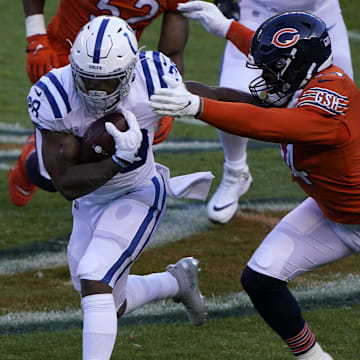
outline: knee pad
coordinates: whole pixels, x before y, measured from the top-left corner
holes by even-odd
[[[257,272],[246,266],[241,276],[241,283],[244,289],[249,295],[254,294],[261,294],[267,292],[272,292],[281,291],[286,287],[287,283],[281,280],[264,275]]]

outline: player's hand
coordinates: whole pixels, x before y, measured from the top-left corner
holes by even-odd
[[[110,122],[106,122],[105,125],[106,130],[114,139],[116,152],[114,154],[119,161],[113,160],[119,164],[120,160],[124,160],[129,163],[133,163],[135,161],[142,159],[138,156],[138,152],[141,144],[143,136],[138,123],[134,114],[129,111],[123,110],[122,112],[127,122],[129,129],[123,132],[117,129],[115,125]]]
[[[188,91],[183,83],[175,80],[171,77],[163,76],[163,80],[170,86],[166,88],[157,89],[150,99],[150,103],[154,111],[159,114],[169,116],[195,116],[199,111],[201,103],[199,96],[193,94]]]
[[[48,38],[46,34],[37,34],[31,36],[27,38],[27,71],[29,79],[33,83],[37,82],[39,78],[48,72],[52,69],[60,66],[57,56],[56,52],[50,46]]]
[[[190,19],[199,20],[205,29],[209,32],[221,37],[225,38],[231,24],[233,20],[226,18],[216,5],[212,3],[207,2],[203,1],[190,1],[186,3],[178,3],[177,10],[183,13],[183,16]]]
[[[237,2],[236,2],[232,0],[214,0],[214,4],[219,8],[226,18],[233,19],[238,21],[240,18],[240,8]]]
[[[157,123],[157,127],[154,135],[153,144],[158,144],[162,142],[166,139],[170,132],[171,131],[174,118],[166,116],[162,116],[160,120]]]

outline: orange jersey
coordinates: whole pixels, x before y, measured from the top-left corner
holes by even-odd
[[[252,105],[239,103],[228,103],[204,99],[204,110],[200,117],[204,121],[223,130],[243,136],[265,141],[280,143],[284,160],[291,170],[293,178],[309,196],[315,199],[327,218],[336,222],[360,225],[360,92],[352,80],[339,68],[332,66],[313,77],[307,85],[300,93],[294,108],[263,108]]]
[[[165,12],[172,11],[176,11],[178,3],[186,2],[186,0],[85,0],[61,0],[56,14],[50,23],[47,30],[50,42],[59,55],[68,55],[70,51],[70,45],[69,41],[73,42],[79,30],[89,21],[95,16],[106,15],[111,15],[120,17],[126,20],[135,31],[138,39],[145,27],[149,25],[155,18]]]

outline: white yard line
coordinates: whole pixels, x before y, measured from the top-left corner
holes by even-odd
[[[349,32],[348,30],[349,37],[350,39],[360,41],[360,33],[356,32],[357,31],[350,30]]]
[[[328,303],[335,299],[337,303],[344,299],[353,297],[358,294],[360,286],[360,275],[351,275],[328,282],[322,282],[315,285],[292,289],[293,294],[302,303],[308,303],[312,305]],[[10,313],[6,315],[0,316],[0,329],[9,327],[14,328],[22,326],[26,326],[46,324],[52,322],[59,323],[63,323],[71,321],[77,321],[81,322],[82,314],[80,309],[70,309],[61,311],[31,312],[24,312]],[[248,313],[254,310],[247,295],[243,292],[238,292],[219,297],[206,298],[205,301],[209,319],[215,313],[224,312],[233,310],[238,314],[244,312]],[[183,306],[168,300],[161,300],[147,305],[126,316],[126,318],[165,316],[184,311]]]

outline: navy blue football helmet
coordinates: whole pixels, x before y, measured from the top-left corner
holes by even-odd
[[[332,64],[332,52],[330,39],[324,22],[312,14],[297,11],[281,13],[265,21],[256,31],[251,42],[247,67],[262,70],[262,74],[248,84],[252,95],[258,98],[266,105],[284,106],[295,91],[304,87],[314,74],[323,70]]]

